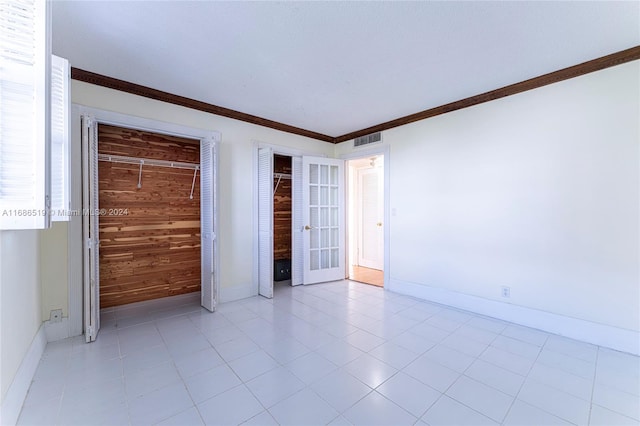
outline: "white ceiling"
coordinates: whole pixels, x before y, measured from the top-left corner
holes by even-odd
[[[635,46],[640,45],[640,2],[342,2],[89,1],[55,1],[53,5],[53,53],[68,58],[72,66],[332,136],[337,136],[494,89]]]

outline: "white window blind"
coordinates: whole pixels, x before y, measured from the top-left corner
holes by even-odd
[[[46,228],[49,223],[49,183],[48,179],[50,123],[50,29],[49,2],[38,0],[1,0],[0,5],[0,229],[35,229]]]
[[[70,75],[69,62],[65,59],[53,55],[51,66],[51,146],[51,195],[52,199],[51,208],[52,213],[51,220],[56,221],[69,221],[68,213],[70,209],[69,196],[70,191],[69,174],[70,114],[70,86],[69,81]]]

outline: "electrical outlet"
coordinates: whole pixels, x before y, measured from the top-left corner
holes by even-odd
[[[501,296],[504,298],[510,298],[510,287],[502,286],[501,289]]]
[[[50,322],[53,323],[57,323],[62,321],[62,309],[58,309],[56,310],[52,310],[50,314]]]

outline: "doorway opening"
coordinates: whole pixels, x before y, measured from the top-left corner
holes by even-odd
[[[292,157],[278,154],[274,154],[273,161],[273,240],[273,274],[274,288],[290,285],[292,284],[292,263],[293,243],[292,239],[293,217],[293,205],[292,200],[293,192],[292,169]]]
[[[200,182],[200,140],[142,131],[103,124],[98,124],[98,205],[107,213],[99,215],[99,250],[100,293],[99,302],[101,310],[139,302],[196,292],[200,292],[201,275]]]
[[[384,287],[384,204],[384,155],[373,155],[347,161],[348,185],[348,279],[381,287]]]
[[[82,280],[79,289],[84,300],[81,312],[74,312],[83,316],[85,340],[89,342],[96,340],[104,315],[104,325],[116,326],[146,319],[175,309],[200,310],[195,303],[199,298],[201,306],[210,311],[215,311],[218,297],[217,219],[217,132],[210,132],[103,111],[76,108],[81,131],[78,136],[82,149],[82,253]],[[135,312],[137,319],[124,318]]]

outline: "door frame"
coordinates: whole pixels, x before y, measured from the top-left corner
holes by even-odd
[[[359,149],[339,156],[339,158],[346,161],[367,158],[378,155],[382,155],[384,159],[383,165],[384,171],[383,170],[384,191],[383,189],[384,203],[383,209],[384,215],[384,229],[383,233],[384,243],[384,258],[383,265],[384,289],[388,290],[390,279],[390,230],[391,226],[390,219],[390,147],[388,146],[380,146],[376,147]],[[349,234],[353,231],[349,229],[349,222],[347,219],[346,230],[346,246],[345,253],[347,257],[351,250],[348,244],[349,240]],[[346,202],[345,203],[346,208],[349,209],[348,191],[345,191]],[[348,278],[348,268],[347,268],[345,278]],[[347,212],[347,217],[351,213]],[[344,262],[348,262],[348,257]],[[345,170],[349,169],[345,166]]]
[[[258,154],[260,148],[270,148],[272,152],[272,165],[273,163],[273,155],[278,155],[296,157],[311,156],[328,158],[328,156],[320,153],[284,146],[266,143],[256,140],[252,140],[253,146],[253,195],[253,221],[252,225],[253,237],[252,288],[252,295],[259,295],[259,264],[260,260],[259,239],[259,193],[258,189],[259,183],[258,165],[259,159]],[[273,264],[273,250],[271,250],[270,259],[265,260]],[[293,268],[295,264],[294,258],[295,254],[292,249],[292,256],[291,263]]]
[[[90,115],[98,124],[105,124],[151,132],[194,139],[210,139],[219,147],[221,136],[220,132],[202,129],[125,114],[88,107],[73,103],[72,108],[72,151],[82,149],[82,139],[80,121],[82,115]],[[69,327],[71,332],[82,334],[84,330],[83,261],[69,261],[68,266]],[[73,210],[82,210],[82,185],[88,185],[88,176],[83,175],[82,163],[72,163],[71,171],[71,193],[76,195],[71,198]],[[69,222],[68,238],[68,253],[83,253],[83,219]],[[213,217],[214,225],[214,266],[215,282],[219,284],[219,263],[218,222],[217,211],[214,207]],[[216,177],[219,169],[219,155],[217,155],[213,166]],[[219,189],[214,187],[214,194],[219,195]],[[78,151],[75,158],[79,157]],[[216,184],[219,179],[215,178]]]

